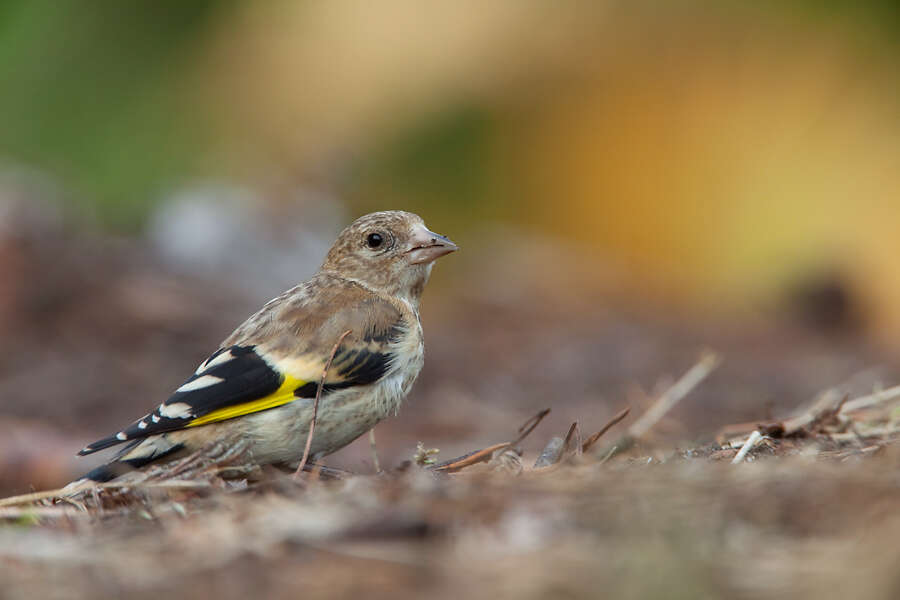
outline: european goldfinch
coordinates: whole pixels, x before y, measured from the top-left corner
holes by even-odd
[[[219,441],[227,447],[240,439],[253,463],[297,466],[303,455],[313,413],[313,404],[324,368],[341,336],[348,331],[335,352],[324,383],[309,456],[323,456],[344,447],[398,409],[423,366],[423,336],[419,316],[419,299],[436,259],[458,249],[451,240],[428,230],[418,215],[399,211],[383,211],[360,217],[340,234],[316,275],[263,305],[262,309],[239,326],[165,402],[121,431],[81,449],[82,456],[122,443],[128,443],[112,461],[86,474],[86,481],[107,481],[150,464],[183,457]]]

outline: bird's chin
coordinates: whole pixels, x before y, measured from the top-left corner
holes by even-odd
[[[439,258],[456,250],[456,246],[444,245],[432,245],[430,246],[415,248],[407,252],[410,265],[426,264],[430,263]]]

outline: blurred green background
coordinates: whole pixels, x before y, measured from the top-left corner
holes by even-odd
[[[77,416],[31,392],[35,380],[70,385],[84,407],[86,437],[131,419],[168,389],[252,308],[315,269],[338,229],[364,211],[397,208],[419,212],[430,226],[459,242],[464,251],[441,264],[424,305],[426,319],[465,338],[511,382],[513,372],[545,376],[548,389],[580,380],[561,357],[543,372],[523,354],[527,337],[512,344],[491,328],[508,317],[503,334],[558,337],[557,350],[584,335],[579,357],[607,365],[608,376],[622,382],[685,368],[695,356],[660,363],[633,327],[602,320],[613,305],[692,324],[690,349],[723,322],[749,330],[801,320],[818,332],[846,333],[888,349],[900,348],[900,99],[900,8],[888,1],[473,2],[312,2],[4,0],[0,5],[0,287],[0,333],[11,351],[0,360],[0,389],[7,413],[69,422]],[[824,386],[860,365],[818,361],[784,375]],[[469,350],[443,340],[446,373]],[[582,399],[608,389],[608,381],[584,382],[572,393]],[[97,328],[96,357],[72,366]],[[583,326],[551,321],[576,316],[603,329],[602,336]],[[745,397],[748,419],[764,399],[755,391]],[[133,400],[121,401],[121,389],[139,389]],[[118,387],[101,378],[114,372],[122,379]],[[782,340],[754,348],[791,348]],[[617,361],[645,361],[631,371]],[[29,364],[42,364],[42,373],[29,375]],[[441,391],[471,398],[472,390]]]

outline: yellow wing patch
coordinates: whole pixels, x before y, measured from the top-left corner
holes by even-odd
[[[276,391],[264,397],[248,402],[216,410],[190,421],[185,427],[192,427],[225,420],[265,410],[283,405],[295,401],[294,390],[308,382],[285,374],[284,380]]]

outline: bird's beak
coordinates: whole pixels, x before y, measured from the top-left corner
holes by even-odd
[[[411,248],[406,252],[410,257],[410,264],[424,264],[429,263],[442,256],[458,250],[458,246],[446,237],[428,230],[424,225],[416,225],[413,230],[411,240]]]

